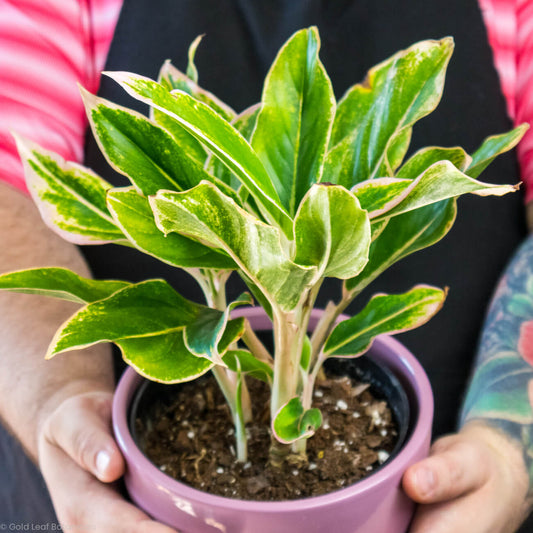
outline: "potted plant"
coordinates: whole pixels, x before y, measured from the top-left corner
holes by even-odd
[[[402,294],[376,295],[351,319],[341,313],[384,270],[407,255],[436,243],[450,230],[456,214],[456,198],[463,194],[504,195],[517,187],[484,183],[475,179],[496,156],[516,146],[526,126],[486,139],[471,157],[461,148],[425,147],[405,160],[414,123],[435,109],[442,94],[446,68],[453,49],[453,39],[419,42],[371,69],[363,83],[352,86],[338,103],[318,54],[320,43],[316,27],[297,31],[280,50],[266,78],[260,104],[237,113],[199,85],[194,59],[199,38],[191,46],[186,74],[166,62],[157,81],[126,72],[107,73],[133,97],[150,105],[150,118],[82,91],[90,123],[101,149],[111,166],[130,180],[132,186],[115,188],[89,169],[66,161],[25,139],[17,138],[28,187],[46,222],[68,240],[77,244],[113,243],[138,249],[188,273],[203,289],[205,304],[188,301],[161,278],[135,283],[113,280],[89,280],[63,269],[51,267],[8,273],[0,277],[0,288],[64,298],[83,305],[57,332],[45,357],[103,342],[115,342],[127,363],[146,378],[163,383],[186,383],[210,371],[222,391],[233,420],[236,462],[248,463],[246,426],[254,407],[248,388],[252,380],[260,379],[269,387],[269,464],[274,468],[308,468],[306,442],[322,425],[322,414],[313,404],[313,392],[327,360],[356,358],[367,351],[377,336],[412,329],[424,323],[441,308],[447,291],[421,284]],[[134,499],[156,518],[170,522],[172,513],[182,531],[359,531],[405,532],[412,509],[398,486],[404,469],[428,451],[432,402],[426,377],[414,358],[393,339],[377,339],[372,357],[392,369],[406,390],[416,416],[404,449],[364,481],[329,494],[288,502],[250,502],[209,495],[170,479],[140,453],[125,425],[127,409],[141,378],[128,371],[117,391],[114,413],[118,440],[127,456],[129,489]],[[318,314],[313,308],[324,278],[342,279],[339,297]],[[250,290],[228,304],[224,286],[235,271]],[[273,354],[259,339],[256,330],[265,328],[266,319],[273,331]],[[256,302],[262,309],[244,315],[240,308]]]

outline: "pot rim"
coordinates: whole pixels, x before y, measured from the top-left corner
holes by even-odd
[[[417,404],[412,411],[413,415],[418,414],[416,422],[403,447],[391,461],[383,465],[374,473],[351,485],[326,494],[299,499],[279,501],[262,501],[235,499],[207,493],[184,484],[163,473],[148,459],[138,447],[128,429],[128,412],[133,395],[144,379],[131,367],[127,368],[120,380],[115,392],[112,411],[113,425],[116,439],[127,462],[132,461],[157,488],[164,492],[176,494],[185,501],[200,501],[213,507],[224,507],[238,512],[244,509],[261,512],[277,512],[285,510],[304,510],[340,502],[375,489],[379,486],[388,482],[392,476],[400,480],[406,468],[412,463],[417,447],[412,445],[427,438],[428,426],[431,427],[433,415],[433,394],[427,375],[418,360],[398,340],[386,335],[381,335],[375,339],[373,347],[377,349],[393,350],[396,354],[392,361],[387,361],[387,365],[397,376],[404,387],[412,389],[407,391],[408,396],[415,399]],[[268,320],[262,308],[247,308],[238,310],[233,316],[245,315],[249,318]],[[315,320],[320,316],[321,310],[315,309],[313,313]],[[376,355],[377,360],[388,359],[383,355]],[[342,316],[340,320],[348,317]]]

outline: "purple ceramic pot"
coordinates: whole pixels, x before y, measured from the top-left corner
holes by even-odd
[[[376,339],[370,353],[373,359],[391,370],[402,384],[409,399],[411,412],[415,419],[405,445],[395,457],[370,476],[348,487],[329,494],[298,500],[275,502],[242,501],[208,494],[192,488],[167,476],[149,461],[136,445],[128,429],[128,412],[133,396],[144,379],[130,369],[125,372],[116,390],[113,408],[113,422],[116,438],[127,463],[125,483],[133,501],[155,519],[174,527],[183,533],[329,533],[405,533],[414,511],[414,505],[401,490],[401,478],[407,467],[426,456],[429,451],[433,413],[433,396],[427,376],[415,357],[395,339],[385,336]],[[240,315],[247,315],[255,330],[270,329],[272,325],[261,308],[240,309]],[[321,312],[313,311],[311,327],[315,325]]]

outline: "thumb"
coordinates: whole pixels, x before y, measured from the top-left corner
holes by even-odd
[[[403,479],[403,487],[409,497],[419,503],[435,503],[452,499],[481,487],[487,482],[489,474],[485,467],[484,452],[459,436],[455,435],[438,440],[432,448],[431,456],[411,466],[405,473]]]
[[[43,436],[51,444],[60,448],[81,467],[95,476],[102,482],[111,482],[116,480],[124,474],[124,461],[112,434],[111,425],[111,416],[112,394],[105,392],[91,392],[70,397],[61,403],[57,409],[53,412],[43,430]]]

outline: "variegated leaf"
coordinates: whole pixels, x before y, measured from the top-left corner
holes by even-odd
[[[273,370],[271,366],[264,362],[259,360],[246,350],[228,350],[223,357],[223,361],[226,366],[236,373],[239,369],[244,374],[260,380],[268,384],[271,384],[273,380]]]
[[[387,154],[392,155],[394,145],[400,143],[399,138],[405,144],[405,131],[421,118],[434,110],[441,98],[446,68],[453,50],[453,42],[450,37],[439,41],[424,41],[396,54],[370,70],[364,82],[351,88],[339,103],[332,134],[331,149],[328,155],[324,172],[324,180],[351,188],[358,182],[377,177]]]
[[[170,384],[192,381],[209,371],[215,364],[205,358],[194,356],[187,348],[184,341],[182,327],[160,334],[125,338],[114,341],[121,351],[124,361],[141,375],[153,381]]]
[[[351,192],[356,196],[360,203],[361,207],[371,213],[381,210],[386,206],[391,206],[397,203],[397,198],[405,192],[412,184],[412,180],[407,179],[387,178],[376,178],[359,183],[353,187]]]
[[[318,276],[348,279],[358,274],[366,264],[371,240],[370,224],[367,213],[360,207],[358,199],[343,187],[314,184],[300,204],[294,223],[295,247],[296,251],[294,261],[298,264],[308,266],[316,266]]]
[[[202,40],[204,36],[199,34],[194,40],[189,47],[188,54],[188,62],[186,72],[187,77],[194,82],[198,84],[198,71],[194,62],[195,55],[198,47]]]
[[[398,168],[401,164],[408,150],[412,135],[412,128],[404,128],[401,132],[392,139],[390,143],[385,157],[380,170],[375,174],[378,176],[393,176]]]
[[[159,84],[148,78],[125,72],[107,73],[116,81],[132,96],[168,114],[178,121],[180,125],[212,151],[218,157],[235,173],[261,206],[262,212],[267,218],[280,226],[288,237],[292,228],[292,223],[281,203],[269,176],[258,157],[240,133],[209,107],[186,93],[177,91],[171,94]]]
[[[188,94],[207,105],[216,112],[228,122],[232,121],[238,114],[229,106],[212,93],[202,88],[197,84],[197,80],[193,79],[174,66],[170,61],[166,61],[161,68],[159,75],[159,82],[170,91],[179,90]]]
[[[261,104],[255,104],[236,116],[231,123],[241,134],[245,139],[249,142],[257,121],[257,117],[261,108]],[[226,184],[230,185],[233,189],[238,190],[241,186],[241,182],[220,159],[211,155],[206,164],[206,170]]]
[[[215,309],[206,308],[201,315],[192,323],[186,327],[184,337],[187,348],[194,354],[200,357],[205,357],[217,364],[223,364],[222,357],[229,347],[241,337],[244,331],[244,318],[237,318],[229,321],[229,314],[235,307],[245,305],[253,305],[253,300],[249,294],[245,293],[229,304],[223,312]]]
[[[473,154],[471,163],[465,173],[472,178],[476,178],[497,156],[510,150],[516,146],[529,127],[529,124],[523,124],[506,133],[489,137],[484,141],[478,150]]]
[[[108,203],[109,209],[115,221],[132,244],[139,250],[173,266],[184,268],[202,268],[237,269],[235,262],[225,254],[176,233],[165,235],[156,226],[153,213],[147,199],[141,196],[132,188],[120,188],[109,191],[108,196]]]
[[[230,199],[209,183],[203,183],[193,189],[182,193],[160,192],[150,200],[158,227],[165,233],[176,232],[196,239],[203,243],[226,252],[253,283],[259,287],[271,304],[280,306],[284,310],[291,310],[297,305],[316,276],[316,267],[301,267],[288,259],[281,245],[281,233],[277,228],[264,224],[239,207]]]
[[[460,171],[450,161],[442,161],[434,164],[426,170],[407,187],[391,201],[380,208],[369,213],[371,219],[389,218],[410,211],[447,199],[469,193],[481,196],[501,196],[517,190],[517,186],[504,184],[496,185],[475,180]]]
[[[112,342],[149,336],[160,335],[181,329],[195,321],[205,307],[182,298],[165,280],[149,280],[139,283],[129,285],[105,299],[90,303],[73,315],[56,333],[47,353],[47,359],[62,352],[79,349],[101,342]]]
[[[446,148],[438,147],[426,147],[416,152],[401,168],[395,176],[399,179],[414,179],[418,177],[431,166],[436,163],[442,161],[449,161],[458,169],[464,172],[473,160],[461,147]]]
[[[440,202],[381,221],[379,225],[386,223],[384,228],[380,228],[370,247],[369,260],[362,272],[357,276],[345,282],[347,290],[355,293],[359,293],[383,272],[395,263],[410,254],[435,244],[446,235],[453,225],[457,211],[456,200],[452,199]]]
[[[84,102],[91,127],[101,151],[111,166],[118,172],[126,176],[141,193],[147,196],[155,193],[160,189],[180,191],[194,187],[203,179],[211,178],[203,169],[203,165],[190,155],[186,145],[182,147],[171,135],[139,113],[135,112],[93,95],[86,91],[82,91]]]
[[[416,328],[425,323],[440,310],[445,298],[445,292],[439,289],[421,285],[415,287],[406,293],[398,295],[375,295],[361,312],[355,316],[338,324],[327,339],[324,350],[329,357],[355,357],[364,353],[371,345],[375,337],[382,334],[392,334],[410,330]]]
[[[251,143],[269,174],[284,207],[291,216],[295,213],[302,199],[312,184],[320,181],[322,174],[324,158],[329,140],[336,104],[331,82],[318,56],[320,41],[317,28],[313,27],[296,32],[280,50],[265,80],[262,98],[262,106]]]
[[[88,304],[77,312],[59,329],[51,343],[46,357],[50,358],[60,353],[84,348],[102,342],[113,342],[121,349],[124,359],[140,373],[152,380],[164,382],[179,382],[191,380],[208,371],[215,362],[191,352],[185,341],[184,334],[188,327],[192,331],[199,332],[207,314],[216,314],[219,327],[215,333],[220,353],[224,353],[233,342],[239,338],[243,328],[242,319],[226,320],[229,312],[217,311],[182,298],[165,280],[150,280],[135,284],[129,284],[106,298]],[[236,303],[248,303],[249,299],[243,298]]]
[[[306,409],[303,406],[299,398],[292,398],[289,402],[282,406],[275,416],[272,422],[272,430],[277,440],[285,444],[289,444],[303,438],[310,438],[322,424],[322,416],[320,410],[316,408]]]
[[[67,241],[77,244],[102,244],[112,242],[127,243],[126,239],[109,214],[106,204],[106,193],[112,186],[90,170],[76,163],[67,162],[55,153],[43,149],[31,141],[16,136],[17,146],[23,163],[27,185],[45,223]]]
[[[82,277],[70,270],[56,267],[37,268],[6,273],[0,276],[0,289],[21,293],[36,294],[62,299],[82,304],[94,302],[108,297],[117,291],[129,285],[128,282],[116,280],[95,280]]]
[[[186,150],[188,154],[203,166],[208,156],[207,152],[199,141],[194,136],[189,133],[173,118],[167,114],[151,106],[150,107],[150,119],[165,129],[176,141],[176,142]],[[174,89],[170,75],[174,68],[168,59],[161,68],[158,77],[158,82],[170,92]]]

